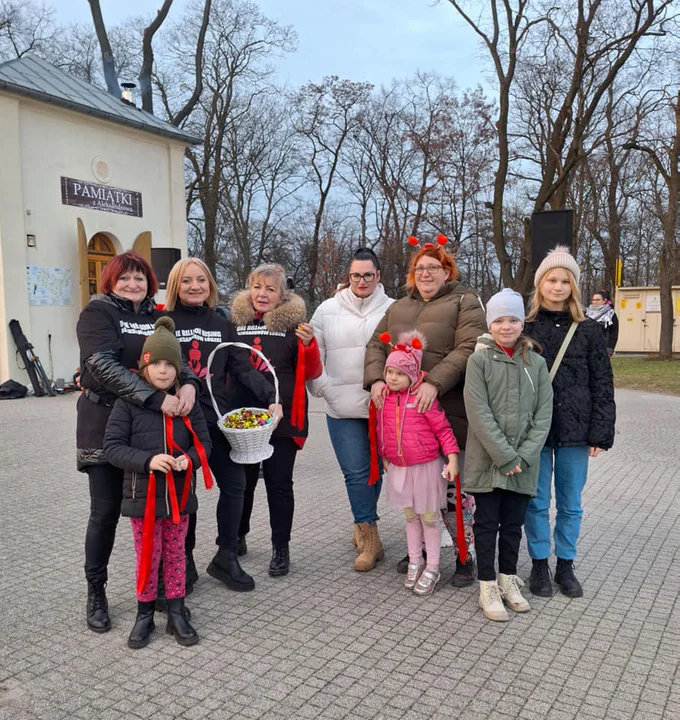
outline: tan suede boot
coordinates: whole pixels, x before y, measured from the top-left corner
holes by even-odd
[[[354,565],[355,570],[361,572],[366,572],[372,570],[375,566],[377,561],[382,560],[384,556],[384,552],[377,529],[377,523],[358,523],[360,533],[363,537],[364,545],[362,553],[356,559]]]
[[[360,554],[364,551],[364,539],[362,534],[360,525],[355,523],[354,528],[352,541],[352,545],[357,548],[357,552]]]

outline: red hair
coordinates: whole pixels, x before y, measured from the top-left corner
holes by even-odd
[[[434,246],[420,248],[418,252],[414,254],[411,260],[407,277],[406,285],[410,293],[414,292],[416,287],[415,274],[415,268],[422,258],[428,257],[440,262],[444,269],[448,272],[449,276],[448,281],[457,280],[460,274],[458,269],[452,256],[447,253],[440,247]]]
[[[129,272],[140,272],[144,274],[147,280],[148,285],[147,292],[147,297],[153,297],[158,290],[158,282],[154,273],[149,263],[137,253],[131,251],[117,255],[107,264],[102,273],[101,280],[101,292],[104,294],[111,294],[116,283],[123,274]]]

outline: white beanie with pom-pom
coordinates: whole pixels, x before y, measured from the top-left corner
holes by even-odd
[[[549,252],[536,270],[534,281],[535,288],[538,288],[543,277],[550,271],[556,268],[563,268],[573,275],[577,286],[579,284],[581,271],[579,265],[566,246],[557,246]]]

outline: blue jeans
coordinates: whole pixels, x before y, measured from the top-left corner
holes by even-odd
[[[581,497],[587,478],[589,458],[587,446],[571,447],[546,447],[541,452],[537,495],[531,500],[527,509],[525,524],[525,531],[529,553],[532,559],[547,559],[551,553],[550,521],[549,516],[553,470],[555,479],[556,517],[554,534],[555,554],[559,559],[572,560],[576,557],[578,541],[583,513]]]
[[[370,447],[368,431],[368,420],[351,418],[347,419],[337,419],[327,416],[327,426],[336,457],[344,476],[347,491],[355,523],[372,523],[378,520],[377,505],[382,485],[382,478],[373,486],[368,485],[370,465]]]

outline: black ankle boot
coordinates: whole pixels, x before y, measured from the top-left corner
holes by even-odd
[[[456,587],[466,587],[471,585],[474,583],[476,575],[476,567],[474,559],[469,554],[465,563],[462,563],[457,556],[456,559],[456,569],[452,578],[451,584]]]
[[[186,587],[185,595],[188,596],[193,592],[194,586],[199,577],[197,569],[192,552],[186,552],[186,582],[185,589]]]
[[[136,620],[128,639],[128,646],[132,649],[139,649],[147,646],[150,641],[150,636],[155,628],[154,617],[155,605],[155,601],[150,601],[146,602],[138,601],[138,610]]]
[[[287,542],[282,544],[273,544],[272,556],[269,567],[269,575],[272,577],[277,577],[286,575],[289,571],[290,562],[289,551],[289,546]]]
[[[237,555],[240,557],[245,556],[248,552],[246,540],[246,536],[244,535],[238,537],[237,546]]]
[[[184,610],[184,598],[168,598],[168,620],[166,632],[173,635],[179,644],[185,646],[190,646],[199,642],[199,636],[189,622]]]
[[[541,597],[552,597],[553,593],[550,571],[547,559],[533,559],[529,583],[529,587],[532,594]]]
[[[86,609],[86,616],[87,626],[94,632],[101,633],[108,632],[111,628],[111,623],[108,611],[108,604],[105,589],[105,584],[95,584],[88,581],[88,595]]]
[[[575,576],[573,568],[573,561],[558,558],[554,579],[555,583],[560,586],[561,592],[566,596],[574,598],[583,596],[583,590],[581,585]]]
[[[255,586],[253,578],[245,572],[240,566],[236,552],[220,548],[214,557],[207,569],[208,574],[224,583],[230,589],[239,592],[245,592],[254,590]]]
[[[407,552],[407,555],[398,562],[396,568],[398,573],[403,574],[407,574],[408,566],[410,562],[410,557]],[[427,554],[425,549],[423,548],[422,552],[423,558],[426,563],[427,560]]]

